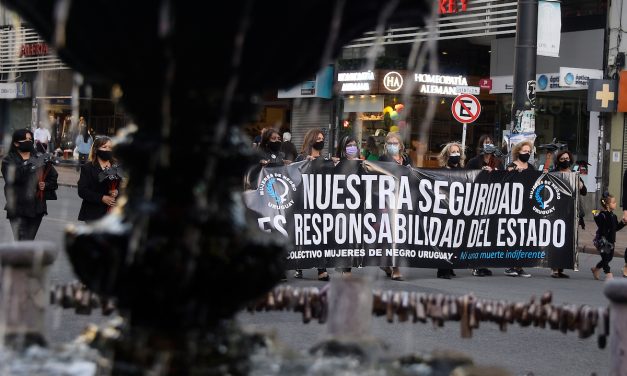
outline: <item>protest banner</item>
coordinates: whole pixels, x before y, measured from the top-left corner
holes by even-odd
[[[261,170],[251,189],[244,192],[245,203],[261,230],[287,238],[287,269],[321,267],[396,266],[430,268],[510,267],[515,266],[565,268],[573,268],[576,256],[576,174],[558,172],[545,174],[539,171],[525,171],[521,172],[412,168],[388,162],[342,161],[336,167],[332,162],[319,159]]]

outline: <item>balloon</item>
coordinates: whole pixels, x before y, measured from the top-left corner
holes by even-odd
[[[394,111],[390,112],[390,118],[394,121],[398,120],[399,116],[398,112],[397,111]]]
[[[399,127],[395,125],[394,125],[390,127],[390,132],[393,132],[394,133],[399,131]]]
[[[392,113],[390,112],[394,111],[392,107],[388,106],[384,108],[383,112],[384,114],[387,113]]]
[[[402,111],[404,109],[404,105],[399,103],[394,106],[395,110],[398,112]]]

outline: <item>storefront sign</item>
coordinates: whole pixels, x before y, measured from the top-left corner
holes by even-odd
[[[393,71],[386,73],[382,81],[384,88],[392,92],[397,92],[402,88],[403,84],[403,76],[397,72]]]
[[[333,74],[334,70],[332,66],[328,66],[323,69],[314,77],[307,81],[305,81],[295,87],[285,90],[279,90],[277,96],[279,98],[299,98],[314,97],[330,99],[333,93],[332,86],[333,88]]]
[[[591,79],[589,83],[587,106],[588,111],[607,112],[616,112],[617,108],[617,102],[618,82],[614,80]]]
[[[371,82],[375,82],[375,76],[374,72],[370,71],[363,71],[361,72],[342,72],[338,73],[338,81],[341,85],[340,90],[342,92],[361,92],[368,93],[375,89],[371,86]]]
[[[491,90],[492,88],[492,80],[488,78],[483,78],[485,79],[480,79],[479,84],[480,88],[483,89]]]
[[[457,95],[458,94],[466,94],[479,95],[480,93],[480,87],[472,86],[458,86],[456,87],[455,87]]]
[[[542,56],[555,57],[559,57],[561,30],[561,13],[560,2],[553,0],[547,1],[539,1],[538,6],[537,46],[537,55]]]
[[[579,86],[565,87],[560,85],[560,73],[542,73],[536,75],[536,90],[539,92],[564,91],[569,90],[587,90],[588,84],[584,84],[581,80]],[[512,93],[513,87],[513,76],[492,76],[493,89],[490,92],[491,94]]]
[[[20,49],[20,57],[25,57],[42,56],[47,55],[49,51],[47,43],[37,42],[39,43],[31,43],[23,44]]]
[[[17,82],[13,83],[0,83],[0,98],[4,99],[29,98],[31,95],[30,84],[27,82]]]
[[[397,266],[429,268],[458,268],[531,266],[561,268],[573,268],[575,259],[577,175],[536,171],[519,174],[497,171],[487,174],[478,170],[424,169],[401,166],[393,162],[343,161],[336,165],[331,161],[301,161],[287,166],[263,168],[251,184],[254,188],[243,193],[245,203],[253,219],[263,231],[285,237],[287,241],[287,269],[322,267]]]
[[[559,80],[559,86],[562,87],[585,89],[588,87],[588,79],[603,79],[603,71],[595,69],[586,69],[576,68],[560,67]]]
[[[467,4],[468,0],[438,0],[439,4],[439,14],[451,14],[461,12],[465,12],[467,9]]]
[[[468,85],[466,77],[462,76],[433,75],[429,74],[420,74],[416,73],[414,76],[414,81],[420,83],[419,92],[423,94],[435,94],[441,96],[457,96],[458,94],[456,87],[459,86],[466,86]]]

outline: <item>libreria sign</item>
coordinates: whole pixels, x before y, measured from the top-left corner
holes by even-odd
[[[427,74],[416,74],[414,76],[414,81],[421,84],[419,91],[423,94],[433,94],[442,95],[457,96],[456,86],[466,86],[468,85],[466,77],[460,75],[458,76],[435,75]]]

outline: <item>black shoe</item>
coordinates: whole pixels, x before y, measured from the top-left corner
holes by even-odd
[[[451,279],[452,277],[449,269],[438,269],[437,274],[437,278],[447,279]]]
[[[482,268],[479,270],[481,270],[484,276],[492,276],[492,271],[486,268]]]
[[[328,272],[325,271],[318,274],[318,280],[321,281],[329,281],[330,279]]]
[[[456,275],[453,269],[450,270],[450,274],[452,277],[456,277]]]
[[[301,279],[303,278],[303,274],[302,270],[298,269],[297,269],[294,274],[294,278]]]

